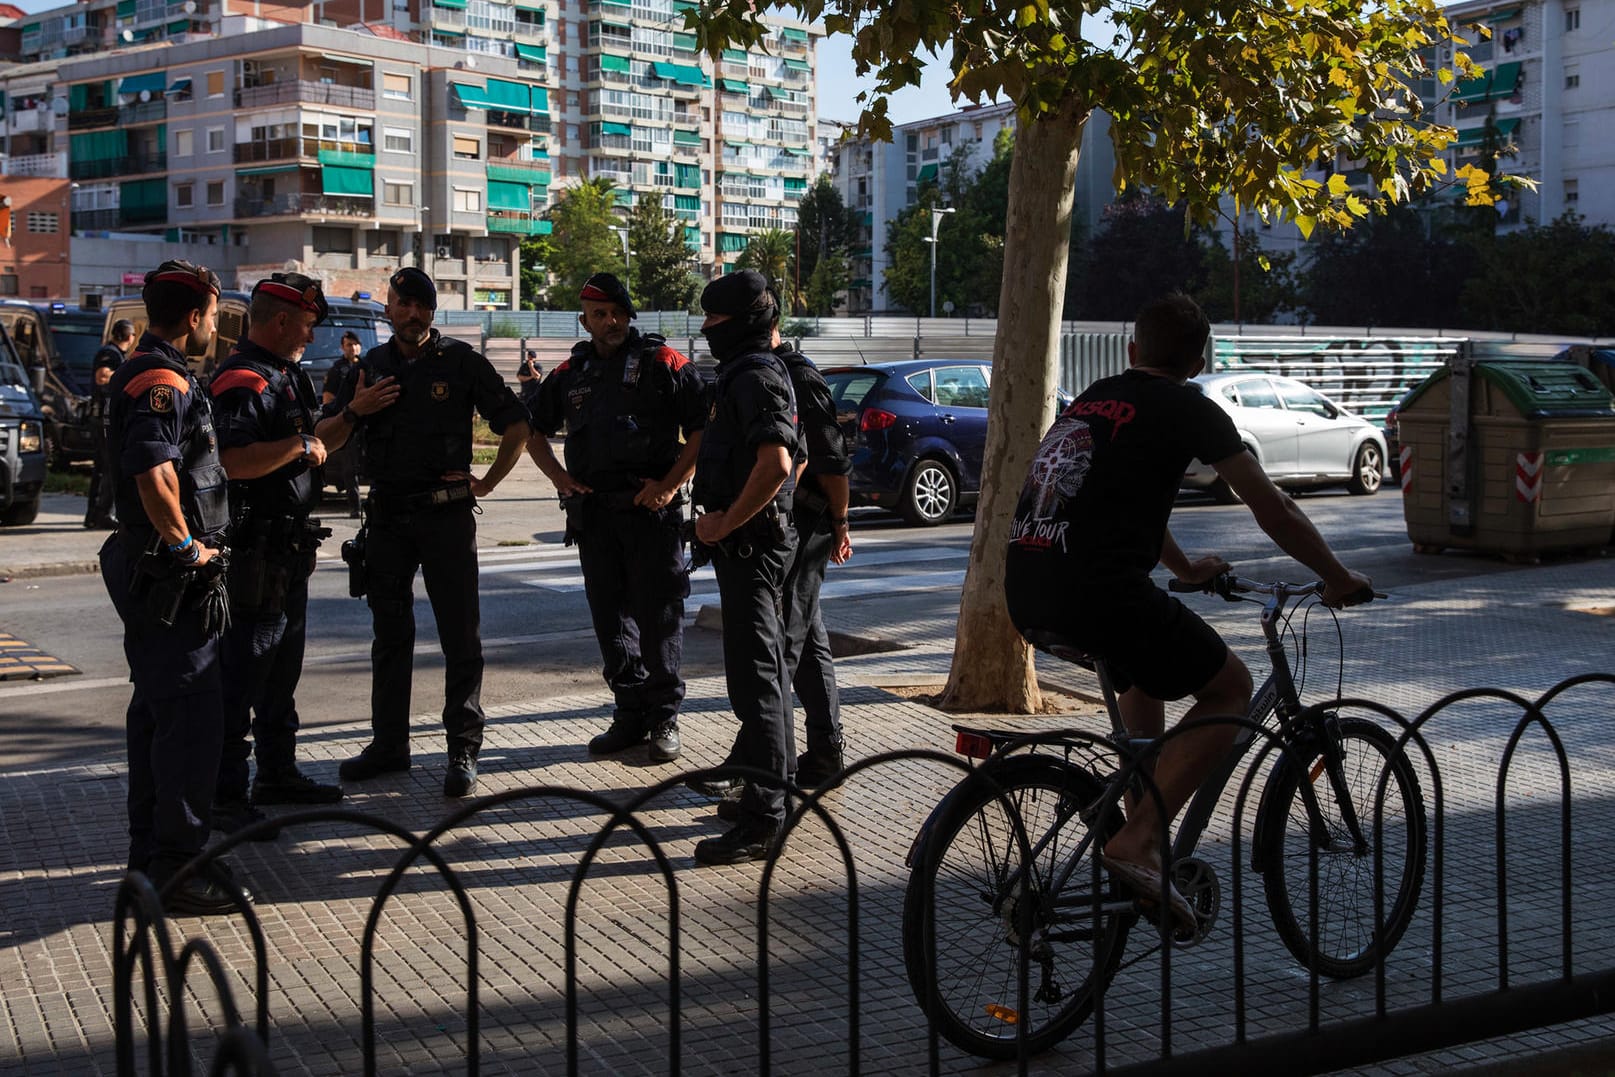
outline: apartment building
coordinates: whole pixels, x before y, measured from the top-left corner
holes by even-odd
[[[957,156],[968,170],[977,171],[991,160],[998,132],[1015,127],[1016,117],[1012,104],[969,106],[953,113],[894,126],[890,143],[850,138],[834,147],[834,179],[846,205],[857,213],[861,224],[860,236],[851,253],[850,313],[887,312],[891,307],[884,288],[884,273],[890,263],[886,250],[889,223],[917,200],[921,186],[938,182],[942,169]],[[1085,127],[1079,161],[1073,211],[1080,227],[1090,232],[1099,225],[1104,207],[1114,199],[1109,180],[1114,170],[1114,155],[1110,145],[1108,115],[1095,111]],[[947,221],[943,218],[938,242],[946,242]]]
[[[291,267],[320,276],[333,292],[372,291],[400,264],[421,264],[436,277],[445,309],[512,309],[520,303],[517,247],[524,236],[548,233],[552,190],[605,175],[615,183],[621,212],[652,196],[684,222],[694,270],[710,274],[727,270],[755,230],[792,226],[816,153],[812,27],[780,24],[750,50],[728,50],[716,64],[695,51],[694,36],[682,30],[687,0],[355,0],[280,5],[209,0],[93,0],[26,19],[20,37],[28,63],[0,67],[0,90],[6,91],[4,170],[27,156],[36,168],[57,167],[73,181],[74,228],[75,240],[75,289],[115,292],[132,237],[159,238],[194,250],[243,284],[267,271]]]

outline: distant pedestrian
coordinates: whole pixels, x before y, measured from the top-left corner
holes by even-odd
[[[488,496],[518,460],[530,434],[526,409],[488,360],[467,343],[441,336],[435,328],[436,288],[429,275],[410,266],[392,274],[386,311],[394,332],[389,342],[369,350],[315,432],[334,448],[363,425],[363,469],[370,483],[363,577],[373,617],[371,743],[338,771],[344,780],[359,781],[410,768],[409,720],[415,631],[413,581],[418,570],[423,574],[445,660],[444,722],[449,756],[443,795],[460,798],[474,790],[485,721],[480,694],[484,665],[480,635],[475,498]],[[502,439],[495,460],[481,478],[471,475],[473,414],[480,414]]]
[[[567,510],[567,541],[577,545],[594,628],[615,702],[611,726],[589,742],[591,754],[609,754],[649,740],[648,755],[653,762],[671,762],[681,754],[677,714],[686,688],[681,676],[684,605],[689,590],[682,532],[683,485],[693,473],[706,419],[706,389],[693,364],[657,334],[642,334],[630,324],[636,314],[628,291],[614,275],[601,272],[591,277],[581,291],[581,321],[589,333],[539,386],[530,403],[535,431],[528,447],[535,462],[555,486]],[[564,468],[547,440],[565,427]]]
[[[778,307],[762,274],[746,269],[708,284],[700,300],[706,317],[701,328],[719,365],[714,399],[701,442],[693,496],[705,511],[696,518],[696,539],[710,547],[720,592],[725,675],[732,708],[741,725],[740,763],[785,779],[793,743],[781,607],[786,572],[796,542],[790,516],[791,485],[799,443],[789,373],[771,349],[771,330],[778,317]],[[726,864],[766,858],[778,842],[786,813],[783,787],[750,783],[741,792],[736,824],[723,835],[698,842],[694,857],[703,864]]]
[[[88,413],[94,445],[94,456],[84,527],[90,529],[111,529],[117,526],[114,505],[115,486],[105,458],[107,443],[105,425],[107,402],[106,387],[114,373],[135,345],[136,336],[133,321],[120,319],[113,323],[110,340],[97,351],[92,360],[93,383]]]
[[[322,479],[336,484],[346,493],[349,518],[359,518],[361,506],[361,437],[352,435],[341,448],[331,452],[325,463]],[[341,355],[328,370],[323,381],[321,404],[324,408],[334,403],[345,379],[356,369],[363,350],[361,339],[353,330],[346,330],[341,339]]]

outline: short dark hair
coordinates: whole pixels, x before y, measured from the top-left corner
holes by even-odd
[[[350,340],[356,343],[362,344],[361,338],[353,330],[348,330],[343,333],[341,340],[344,343]]]
[[[120,341],[132,338],[135,334],[135,327],[133,321],[126,319],[119,319],[112,325],[111,340]]]
[[[150,325],[165,330],[172,330],[181,324],[192,311],[206,311],[210,300],[219,296],[221,289],[219,277],[206,267],[181,260],[168,260],[146,275],[142,295]]]
[[[1205,345],[1210,333],[1210,323],[1194,299],[1180,292],[1175,292],[1151,301],[1137,315],[1133,335],[1138,357],[1138,365],[1167,371],[1180,376],[1188,376],[1203,359]]]

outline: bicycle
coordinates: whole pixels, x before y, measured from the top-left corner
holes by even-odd
[[[1014,1058],[1023,1024],[1029,1054],[1046,1050],[1078,1028],[1120,966],[1128,933],[1148,902],[1169,922],[1161,894],[1133,894],[1094,863],[1094,855],[1122,824],[1124,795],[1151,796],[1141,773],[1159,743],[1127,735],[1109,673],[1053,633],[1027,633],[1028,642],[1056,657],[1095,668],[1113,730],[1108,736],[1072,733],[1041,735],[956,725],[959,753],[982,762],[935,807],[910,849],[903,926],[905,963],[918,1001],[942,1036],[965,1051],[988,1058]],[[1254,818],[1250,865],[1262,875],[1268,910],[1283,944],[1303,966],[1335,979],[1365,974],[1396,946],[1412,919],[1424,876],[1426,817],[1417,775],[1395,736],[1373,722],[1323,705],[1303,708],[1284,642],[1291,620],[1322,584],[1259,583],[1226,573],[1203,585],[1169,584],[1171,590],[1215,593],[1232,602],[1266,594],[1260,621],[1273,671],[1255,693],[1233,746],[1186,807],[1170,849],[1171,880],[1196,913],[1196,928],[1175,943],[1192,946],[1210,933],[1220,906],[1220,888],[1212,865],[1192,855],[1229,780],[1263,728],[1276,736],[1279,747],[1256,757],[1273,759]],[[1383,853],[1385,922],[1374,928],[1376,847]],[[1311,863],[1316,848],[1318,931],[1312,931]],[[1376,824],[1376,796],[1387,767],[1383,813]]]

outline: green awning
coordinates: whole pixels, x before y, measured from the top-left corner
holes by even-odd
[[[126,211],[160,211],[166,214],[167,202],[167,181],[163,179],[146,179],[122,182],[120,186],[119,195],[120,208]]]
[[[192,79],[188,77],[183,77],[175,80],[167,89],[167,94],[177,94],[189,90],[192,85]]]
[[[750,147],[752,143],[742,140],[726,138],[724,142],[725,147],[743,150]]]
[[[451,82],[450,85],[464,108],[471,109],[487,110],[493,107],[484,90],[475,86]]]
[[[1521,62],[1515,61],[1502,64],[1493,72],[1490,96],[1494,98],[1507,98],[1513,95],[1519,83],[1522,66]]]
[[[768,93],[773,99],[781,101],[789,101],[794,100],[791,91],[770,85],[766,87]]]
[[[531,93],[528,85],[489,77],[487,83],[486,96],[491,108],[500,111],[527,114],[531,109]]]
[[[806,31],[802,29],[786,27],[780,31],[782,38],[793,41],[804,43],[808,42],[808,35]]]
[[[190,21],[187,19],[172,21],[166,27],[167,33],[171,35],[187,32],[190,28]]]
[[[622,73],[628,73],[631,69],[631,63],[629,58],[606,54],[601,54],[599,58],[599,65],[601,70]]]
[[[939,167],[937,163],[931,163],[920,168],[916,176],[916,183],[928,182],[935,182],[937,178]]]
[[[553,224],[550,220],[535,221],[532,230],[532,234],[541,235],[548,235],[552,234],[553,228]]]
[[[803,178],[797,177],[786,177],[783,183],[783,187],[785,195],[802,194],[806,189],[806,185],[807,181]]]
[[[1479,146],[1485,142],[1487,127],[1483,126],[1460,129],[1453,146],[1458,147]],[[1520,123],[1519,117],[1496,121],[1495,128],[1498,138],[1506,140],[1514,134]]]
[[[673,144],[678,145],[697,147],[701,146],[702,140],[698,132],[681,130],[674,130],[673,135]]]
[[[702,245],[702,235],[699,227],[689,226],[685,226],[684,231],[684,238],[686,245],[699,250]]]
[[[679,163],[674,164],[675,173],[674,186],[683,189],[699,188],[701,184],[701,170],[699,165]]]
[[[322,169],[322,189],[325,194],[373,198],[373,172],[365,169],[332,165],[325,165]]]
[[[1512,96],[1518,83],[1522,66],[1520,62],[1509,62],[1481,75],[1462,80],[1457,85],[1450,99],[1453,103],[1475,103]]]
[[[634,204],[635,198],[634,192],[630,189],[617,188],[613,192],[614,204],[618,206],[630,207]]]
[[[545,12],[547,0],[515,0],[514,5],[516,8],[534,11]]]
[[[672,47],[676,49],[693,52],[695,51],[697,47],[695,35],[686,33],[676,32],[672,34]]]
[[[609,19],[603,19],[600,24],[604,27],[609,27],[613,29],[621,31],[624,36],[631,36],[632,28],[630,24],[613,22]],[[626,47],[628,43],[624,42],[622,46]]]
[[[529,45],[517,42],[515,48],[518,58],[525,61],[543,64],[547,62],[547,47]]]
[[[465,10],[468,5],[468,0],[432,0],[433,6],[461,10]]]
[[[724,49],[721,53],[721,58],[724,62],[741,63],[747,63],[747,54],[745,50],[729,49]]]
[[[116,16],[119,18],[132,18],[136,16],[137,10],[137,0],[118,0],[116,7]]]
[[[675,195],[675,211],[690,211],[699,212],[700,208],[700,198],[696,195]]]
[[[430,32],[437,37],[466,37],[466,31],[462,28],[458,28],[440,27],[434,26]]]
[[[806,61],[788,58],[784,62],[786,67],[793,70],[807,72],[811,70],[809,63]]]
[[[629,8],[632,6],[631,0],[598,0],[602,5]]]
[[[374,170],[374,155],[356,153],[344,151],[322,149],[318,151],[317,160],[322,166],[331,165],[341,167],[368,170]]]
[[[802,157],[811,156],[813,150],[803,147],[782,147],[784,153],[788,155]]]
[[[630,124],[610,121],[601,122],[601,135],[606,136],[632,137],[632,128]]]
[[[665,62],[654,62],[652,66],[654,75],[659,78],[691,86],[702,87],[708,84],[706,75],[697,66],[676,64]]]
[[[725,92],[745,95],[749,94],[749,85],[745,81],[727,78],[722,78],[718,79],[721,89]]]
[[[699,6],[696,0],[672,0],[672,9],[675,14],[682,13],[686,11],[697,11]]]
[[[1491,24],[1499,23],[1519,17],[1522,11],[1520,6],[1491,11],[1485,17],[1486,21]]]
[[[300,166],[293,164],[282,164],[238,169],[235,175],[239,178],[273,175],[299,171]]]
[[[111,161],[128,156],[128,132],[121,128],[111,130],[69,135],[69,159],[75,162]]]
[[[166,73],[162,72],[153,72],[138,75],[128,76],[122,79],[118,87],[118,94],[137,94],[143,92],[148,92],[154,94],[160,94],[165,90],[167,83]]]
[[[719,232],[717,236],[717,244],[719,253],[732,253],[742,251],[748,246],[750,236],[743,234]]]
[[[490,210],[503,210],[530,213],[532,207],[530,189],[526,184],[490,179],[488,183],[487,206]]]
[[[531,112],[535,114],[547,114],[549,110],[548,95],[547,88],[535,86],[530,88]]]

